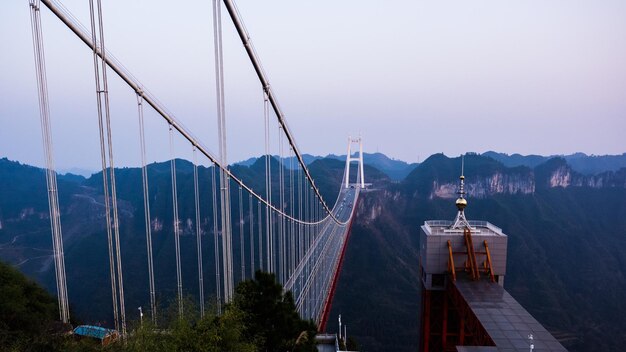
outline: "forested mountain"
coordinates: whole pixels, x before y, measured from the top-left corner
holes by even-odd
[[[534,316],[572,351],[620,350],[626,339],[620,331],[626,324],[626,271],[624,267],[626,260],[626,169],[604,173],[603,182],[589,182],[592,178],[576,173],[561,158],[552,159],[534,168],[524,167],[508,168],[493,159],[477,155],[467,155],[465,159],[466,188],[469,192],[466,214],[469,219],[489,221],[502,228],[509,237],[505,288]],[[362,194],[334,303],[332,317],[340,313],[350,332],[369,350],[413,351],[418,340],[419,322],[419,269],[418,244],[419,227],[426,220],[434,219],[453,220],[456,214],[454,199],[461,167],[461,158],[451,159],[439,154],[432,156],[417,167],[401,184],[391,185],[382,191]]]
[[[106,324],[111,322],[110,305],[102,302],[111,302],[106,231],[102,177],[101,172],[87,178],[59,176],[59,193],[62,217],[65,259],[67,271],[69,299],[77,316],[88,322]],[[56,290],[53,262],[45,176],[43,170],[0,158],[0,235],[0,258],[17,266],[25,273],[40,282],[52,292]],[[123,269],[125,286],[126,303],[132,308],[149,303],[148,292],[147,256],[141,168],[116,168],[116,179]],[[149,164],[148,170],[153,252],[155,267],[155,284],[158,288],[157,300],[164,305],[175,296],[176,288],[176,271],[170,162]],[[194,296],[198,293],[193,165],[186,160],[176,160],[178,207],[181,234],[180,241],[184,292]],[[202,238],[205,268],[214,268],[215,237],[213,216],[212,187],[214,168],[198,167]],[[310,170],[328,205],[333,206],[337,196],[345,163],[332,159],[319,159],[310,164]],[[260,158],[250,166],[234,165],[230,170],[256,191],[265,197],[265,159]],[[279,162],[272,157],[272,199],[279,199]],[[388,182],[388,176],[369,166],[365,166],[369,182],[375,185]],[[231,205],[233,219],[239,219],[239,187],[231,182]],[[215,270],[205,269],[205,291],[215,292]],[[294,199],[298,198],[298,177],[304,177],[296,171],[284,168],[285,179],[294,178]],[[247,193],[242,193],[242,206],[244,221],[249,221],[250,200]],[[239,226],[233,226],[234,251],[239,252]],[[259,207],[257,200],[253,198],[253,219],[257,219]],[[234,267],[241,268],[240,256],[234,256]],[[215,174],[216,190],[220,189],[218,170]],[[139,313],[134,309],[129,312],[131,318]],[[352,164],[352,175],[356,176],[356,164]],[[256,269],[260,267],[258,255],[255,259]],[[241,270],[237,270],[234,277],[239,278]],[[284,190],[288,195],[290,190],[288,185]],[[292,211],[287,204],[286,211]]]
[[[619,350],[626,342],[619,328],[626,325],[626,276],[623,270],[626,257],[626,168],[589,175],[578,172],[563,158],[548,159],[532,167],[523,165],[509,167],[490,157],[471,154],[465,157],[465,172],[469,203],[466,213],[469,219],[489,221],[502,228],[509,237],[506,289],[572,351]],[[461,167],[460,159],[437,154],[432,156],[415,168],[399,183],[370,165],[365,165],[366,181],[373,184],[373,190],[362,194],[331,313],[330,329],[336,329],[336,317],[340,312],[350,335],[355,336],[365,351],[389,350],[414,351],[418,340],[419,322],[419,226],[427,219],[453,219],[455,215],[454,199]],[[105,227],[103,216],[102,179],[100,173],[88,177],[58,177],[69,294],[73,313],[85,322],[108,324],[111,297]],[[54,292],[54,272],[51,259],[51,244],[44,171],[0,158],[0,259],[10,263]],[[139,307],[148,301],[146,256],[141,170],[137,168],[116,169],[121,224],[122,254],[126,287],[127,307]],[[164,304],[174,296],[176,289],[172,219],[170,162],[152,164],[148,166],[152,219],[151,223],[159,303]],[[181,247],[184,291],[192,296],[198,293],[192,163],[176,160],[179,215],[182,222]],[[206,268],[213,268],[213,229],[211,189],[213,168],[199,167],[201,219]],[[327,158],[311,162],[310,169],[327,203],[332,206],[343,175],[344,161]],[[232,170],[256,191],[265,195],[265,159],[261,158],[248,165],[234,165]],[[273,199],[278,199],[278,160],[272,159]],[[231,187],[235,218],[239,216],[238,186]],[[215,285],[215,276],[205,269],[205,282],[210,292]],[[248,197],[243,195],[244,220],[248,215]],[[297,178],[298,173],[284,168],[285,175]],[[128,313],[131,320],[137,313],[134,308]],[[253,212],[256,217],[257,204],[253,201]],[[239,246],[236,239],[233,244],[237,253]],[[239,265],[235,255],[235,269]]]

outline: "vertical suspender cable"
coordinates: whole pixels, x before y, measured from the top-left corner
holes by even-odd
[[[218,315],[221,315],[221,290],[220,267],[220,254],[218,236],[219,236],[218,221],[217,198],[216,175],[215,169],[218,167],[214,164],[212,168],[212,198],[213,220],[214,246],[215,267],[216,279],[216,299],[217,311]]]
[[[251,278],[254,278],[255,266],[255,258],[254,251],[255,253],[254,238],[254,229],[253,204],[252,195],[248,192],[249,208],[249,235],[250,245],[249,243],[250,251],[250,257],[251,261],[250,264],[250,268]]]
[[[284,219],[280,214],[278,214],[279,250],[278,249],[279,268],[277,277],[280,283],[284,285],[285,279],[285,242]],[[279,209],[284,212],[284,176],[283,143],[282,127],[279,125],[278,131],[279,151],[279,170]]]
[[[117,291],[117,281],[115,271],[115,263],[113,245],[111,219],[110,199],[106,155],[106,149],[104,135],[104,131],[101,102],[102,98],[101,95],[99,71],[97,61],[97,46],[94,46],[94,68],[96,87],[98,111],[99,130],[102,168],[103,187],[105,210],[105,219],[107,231],[109,262],[112,293],[114,324],[116,330],[120,331],[119,318],[118,298]],[[93,12],[92,3],[90,0],[91,14],[91,22],[93,41],[96,43],[95,23],[93,17]]]
[[[308,188],[305,180],[303,180],[302,189],[302,217],[308,221],[309,221],[308,206]],[[308,236],[308,231],[309,225],[303,225],[302,232],[303,256],[308,249],[307,242]]]
[[[175,246],[177,285],[177,299],[179,316],[182,317],[183,311],[182,282],[180,251],[180,234],[179,229],[180,223],[179,218],[177,196],[176,165],[173,144],[173,129],[171,125],[169,127],[170,155],[171,159],[170,161],[171,169],[172,196],[173,212],[174,219],[173,220]]]
[[[257,209],[258,237],[258,248],[259,266],[260,270],[263,270],[264,266],[263,265],[263,252],[262,250],[263,246],[263,242],[262,221],[263,223],[262,214],[262,206],[261,201],[257,201]]]
[[[269,122],[269,104],[267,95],[264,91],[264,111],[265,133],[265,141],[266,183],[266,199],[270,205],[271,203],[272,193],[271,170],[271,158],[269,144],[270,133]],[[272,214],[269,207],[266,204],[266,226],[267,266],[267,272],[274,272],[273,263],[273,258],[272,251],[273,253],[272,218]]]
[[[40,4],[38,0],[30,0],[31,18],[31,25],[35,65],[38,88],[38,94],[40,114],[40,119],[42,131],[42,138],[44,149],[44,155],[46,162],[46,181],[47,185],[53,250],[60,320],[64,323],[69,323],[69,309],[65,274],[64,257],[57,184],[53,155],[53,151],[51,125],[49,114],[49,106],[47,86],[47,76],[45,66],[45,58],[43,44],[43,37],[41,25],[40,10]]]
[[[244,229],[243,208],[243,204],[242,187],[239,187],[239,226],[240,248],[241,272],[241,281],[245,280],[245,250]]]
[[[154,278],[153,255],[151,232],[151,223],[150,206],[148,180],[146,157],[145,134],[143,107],[143,97],[140,91],[137,95],[138,114],[139,120],[140,142],[142,169],[142,179],[143,191],[144,209],[146,233],[147,258],[148,264],[149,287],[151,314],[152,322],[156,324],[156,310],[155,287]]]
[[[215,62],[216,78],[217,112],[219,143],[220,163],[227,168],[226,138],[224,86],[223,54],[222,43],[221,8],[221,2],[217,0],[213,0],[214,47],[215,51]],[[222,214],[222,237],[224,277],[224,298],[226,303],[230,302],[233,291],[232,235],[231,231],[230,206],[229,175],[220,169],[220,195]]]
[[[304,208],[304,216],[307,221],[311,221],[309,210],[309,195],[308,188],[305,183],[304,187],[304,201],[305,199]],[[309,248],[309,241],[308,243],[310,225],[306,225],[304,228],[304,249],[303,253],[307,252]],[[307,257],[305,267],[305,272],[308,277],[309,270],[309,260]],[[306,309],[305,312],[306,315]]]
[[[198,270],[199,291],[200,311],[200,316],[203,317],[204,315],[204,293],[203,274],[203,270],[202,261],[203,263],[202,249],[200,217],[200,204],[199,193],[198,170],[198,165],[197,158],[196,147],[194,144],[193,149],[193,156],[194,184],[196,228],[197,248]]]
[[[302,183],[303,179],[302,178],[301,168],[299,165],[297,174],[298,182],[298,218],[302,220],[303,212],[303,200]],[[300,261],[303,255],[303,250],[302,246],[303,240],[303,225],[298,223],[298,245],[299,249],[298,256],[298,261]]]
[[[117,268],[120,315],[122,330],[122,335],[126,337],[126,330],[125,307],[124,296],[123,273],[121,259],[121,248],[119,234],[119,222],[117,201],[116,182],[112,138],[112,134],[110,116],[110,108],[108,90],[107,67],[105,60],[105,56],[106,52],[105,47],[101,1],[97,0],[98,12],[98,19],[101,56],[100,64],[102,69],[103,94],[104,98],[105,116],[107,131],[107,142],[109,158],[112,208],[114,237],[115,237],[116,262]]]
[[[289,162],[290,196],[290,200],[289,207],[291,217],[295,216],[294,201],[294,180],[293,163],[294,157],[293,152],[293,148],[290,147]],[[295,259],[295,222],[290,221],[290,258],[291,260],[290,265],[290,269],[289,276],[295,269],[296,262]]]
[[[108,94],[106,80],[105,48],[103,40],[101,10],[100,4],[98,0],[98,29],[100,33],[100,43],[96,39],[96,11],[92,0],[90,0],[90,18],[93,44],[94,72],[96,87],[100,142],[102,167],[103,183],[109,254],[110,270],[112,290],[114,323],[116,330],[122,330],[122,336],[126,333],[122,281],[120,276],[121,270],[118,252],[119,236],[117,217],[116,194],[114,187],[114,165],[111,159],[112,151],[110,132],[110,118],[108,106]],[[100,72],[100,61],[102,61],[103,72]],[[109,160],[107,165],[107,143]],[[105,120],[107,129],[105,132]],[[109,181],[111,190],[109,193]]]

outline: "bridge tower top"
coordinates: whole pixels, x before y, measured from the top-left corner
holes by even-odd
[[[364,171],[363,162],[362,139],[360,136],[357,138],[348,137],[348,147],[346,159],[345,184],[345,188],[350,187],[350,163],[354,161],[358,162],[358,166],[357,175],[356,185],[361,188],[365,188]],[[352,157],[352,148],[354,144],[358,144],[358,157]]]

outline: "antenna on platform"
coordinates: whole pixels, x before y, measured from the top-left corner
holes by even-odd
[[[453,225],[452,225],[450,229],[471,228],[471,227],[465,216],[464,211],[467,205],[467,201],[465,198],[464,179],[465,181],[464,172],[464,154],[461,157],[462,166],[461,164],[461,174],[459,178],[460,181],[459,190],[457,193],[459,196],[455,203],[458,210],[458,213]]]
[[[461,173],[461,177],[464,177],[464,154],[460,157],[462,157],[462,166]]]
[[[532,334],[529,334],[528,337],[530,345],[529,348],[530,346],[530,352],[533,352],[534,349],[533,336]]]

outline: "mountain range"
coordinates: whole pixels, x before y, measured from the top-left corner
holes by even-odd
[[[511,168],[519,166],[525,166],[531,169],[554,158],[564,159],[572,170],[577,172],[585,176],[591,176],[608,171],[615,171],[626,167],[626,153],[619,155],[589,155],[580,152],[567,155],[554,155],[548,156],[512,154],[500,153],[492,151],[488,151],[480,155],[499,161],[503,166]],[[388,157],[384,154],[378,153],[363,153],[364,164],[369,165],[381,171],[395,181],[401,181],[420,164],[418,163],[408,163],[404,161]],[[303,160],[307,165],[316,160],[327,158],[345,161],[347,155],[338,155],[330,154],[326,156],[316,156],[309,154],[303,154]],[[283,158],[286,167],[294,167],[298,164],[294,157]],[[235,164],[247,166],[251,165],[259,158],[253,157]],[[273,157],[280,160],[278,156]],[[353,157],[358,156],[355,153]]]
[[[533,168],[553,158],[563,158],[573,170],[585,175],[592,175],[607,171],[616,171],[622,168],[626,167],[626,153],[619,155],[588,155],[584,153],[576,153],[568,155],[553,155],[551,156],[508,154],[489,151],[482,154],[500,162],[507,167],[526,166]]]
[[[393,180],[398,181],[402,180],[407,175],[419,164],[415,163],[411,163],[387,157],[386,155],[376,152],[378,153],[363,153],[363,159],[364,165],[368,165],[384,173]],[[324,157],[307,154],[303,154],[303,161],[308,165],[317,160],[324,159],[333,159],[345,162],[346,158],[346,155],[338,155],[330,154]],[[287,157],[282,159],[287,168],[294,167],[298,164],[295,157]],[[254,164],[257,160],[257,158],[250,158],[235,164],[247,166]],[[357,157],[359,154],[355,154],[351,157]],[[277,156],[273,156],[278,160],[281,159]]]
[[[465,172],[469,203],[466,213],[470,219],[491,221],[509,236],[507,272],[505,287],[518,301],[572,351],[619,350],[626,342],[620,328],[626,325],[626,304],[622,299],[626,294],[626,201],[626,169],[605,166],[590,174],[577,171],[566,157],[549,158],[533,166],[524,164],[512,166],[486,155],[468,154],[465,158]],[[435,154],[418,165],[402,164],[380,155],[377,163],[393,165],[379,169],[366,163],[366,181],[373,184],[372,190],[361,195],[330,317],[329,330],[336,329],[335,317],[340,313],[350,335],[356,337],[364,351],[390,350],[413,351],[419,338],[419,226],[428,219],[454,219],[454,202],[462,160]],[[70,300],[74,314],[86,321],[105,323],[110,319],[108,305],[96,302],[111,302],[111,291],[107,289],[108,263],[106,252],[106,231],[103,220],[102,174],[96,173],[88,178],[68,175],[58,177],[66,262]],[[0,259],[9,262],[54,292],[54,271],[51,266],[50,235],[44,170],[0,158]],[[137,168],[116,169],[125,276],[128,307],[146,305],[148,293],[136,287],[147,287],[141,170]],[[160,303],[170,300],[176,290],[172,230],[170,162],[149,164],[149,172],[154,252]],[[176,160],[179,209],[182,226],[181,249],[185,292],[197,296],[196,277],[192,164],[183,160]],[[346,165],[339,157],[310,159],[310,169],[327,202],[332,206]],[[211,168],[199,167],[201,220],[205,249],[205,268],[213,268],[212,203],[210,198]],[[264,193],[265,160],[256,158],[253,163],[233,165],[232,170],[254,189]],[[412,169],[400,180],[391,174],[403,166]],[[207,290],[213,290],[215,277],[205,270]],[[273,182],[278,179],[279,161],[272,157]],[[232,187],[233,209],[238,209],[237,187]],[[242,206],[247,215],[248,203],[244,197]],[[293,171],[284,167],[286,176]]]
[[[501,228],[508,236],[507,274],[503,285],[518,301],[571,351],[617,351],[626,343],[626,337],[621,331],[626,324],[626,273],[624,266],[626,258],[626,169],[606,171],[592,177],[579,174],[562,158],[553,158],[533,168],[525,166],[507,167],[494,159],[475,154],[465,156],[465,171],[468,206],[465,212],[470,220],[486,220]],[[400,183],[362,195],[339,282],[331,316],[342,313],[342,320],[355,337],[369,350],[414,351],[419,331],[420,285],[418,248],[419,228],[426,220],[453,220],[456,214],[455,201],[462,160],[437,154],[424,161]]]

